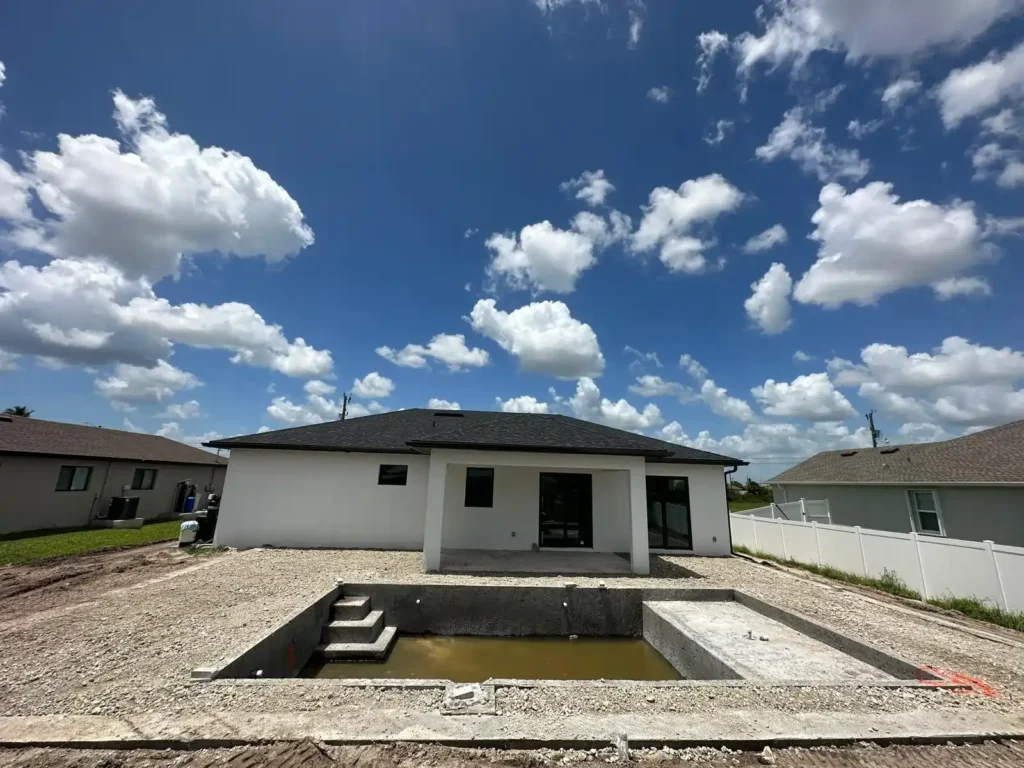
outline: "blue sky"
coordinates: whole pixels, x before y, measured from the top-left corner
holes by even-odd
[[[356,391],[354,413],[425,406],[432,398],[474,409],[525,408],[562,412],[749,459],[763,478],[818,450],[864,444],[868,409],[891,442],[942,438],[1024,417],[1024,342],[1021,304],[1024,165],[1024,4],[1018,0],[838,4],[809,0],[694,5],[665,0],[440,0],[431,3],[295,2],[20,4],[8,9],[0,35],[0,149],[0,405],[27,404],[40,417],[161,433],[188,441],[330,419],[342,392]]]

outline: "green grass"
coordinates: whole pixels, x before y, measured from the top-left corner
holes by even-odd
[[[70,531],[40,531],[11,534],[0,536],[0,565],[19,565],[42,559],[97,551],[104,549],[145,545],[177,538],[180,524],[176,521],[145,525],[137,529],[94,529]]]
[[[728,502],[729,510],[732,512],[742,511],[756,508],[769,506],[769,502],[758,500],[732,500]]]
[[[806,571],[838,581],[876,589],[900,597],[917,600],[922,600],[920,593],[910,588],[893,572],[885,570],[881,578],[864,577],[829,566],[821,566],[796,561],[791,559],[787,560],[765,553],[751,550],[741,545],[734,545],[734,551],[778,563],[790,567]],[[1002,611],[997,607],[974,598],[934,598],[923,601],[937,607],[958,612],[968,617],[1015,630],[1024,632],[1024,613]]]

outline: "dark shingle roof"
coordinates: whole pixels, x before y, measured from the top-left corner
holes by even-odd
[[[769,483],[857,484],[974,483],[1024,483],[1024,420],[941,442],[859,449],[850,455],[850,451],[830,451],[821,453],[772,478]]]
[[[225,460],[203,450],[160,436],[85,425],[63,423],[16,416],[0,416],[0,454],[29,454],[185,464],[223,464]]]
[[[532,414],[474,411],[434,411],[426,409],[412,409],[213,441],[205,445],[226,448],[272,448],[285,449],[412,453],[432,447],[451,447],[645,456],[654,461],[731,465],[744,463],[736,459],[690,448],[557,414]]]

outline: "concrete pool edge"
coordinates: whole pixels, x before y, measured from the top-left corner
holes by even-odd
[[[644,638],[677,669],[681,668],[666,642],[653,642],[645,619],[654,615],[645,603],[663,601],[710,602],[733,601],[897,678],[896,680],[774,680],[743,678],[713,652],[676,627],[670,628],[706,667],[723,679],[651,681],[607,680],[558,681],[576,685],[597,683],[619,686],[634,682],[672,686],[732,684],[751,686],[800,686],[962,688],[911,662],[868,643],[855,639],[806,617],[732,588],[693,588],[578,586],[572,582],[552,586],[444,585],[379,582],[347,583],[339,579],[335,585],[280,625],[267,631],[244,650],[218,664],[194,668],[190,678],[200,683],[230,678],[234,683],[251,677],[260,669],[264,678],[294,680],[312,655],[332,604],[345,593],[369,596],[392,614],[389,621],[434,629],[438,623],[455,634],[468,623],[466,603],[451,599],[471,597],[470,605],[497,601],[494,593],[513,590],[518,599],[537,609],[535,619],[554,636],[598,628],[600,634],[638,636]],[[323,684],[323,680],[303,677],[304,685]],[[557,681],[519,680],[520,686]],[[495,627],[487,627],[487,631],[467,634],[494,636]],[[516,627],[513,619],[505,619],[507,629]],[[378,684],[400,687],[382,679]],[[629,598],[637,599],[637,606],[629,605]],[[349,681],[367,687],[362,680]]]
[[[776,747],[842,746],[862,742],[881,744],[912,744],[975,743],[990,739],[1024,739],[1024,721],[978,713],[965,713],[942,717],[938,713],[917,710],[898,714],[846,715],[839,719],[835,713],[790,713],[738,710],[702,718],[646,713],[611,715],[573,715],[559,718],[559,736],[537,736],[551,731],[551,717],[475,715],[457,717],[400,710],[379,710],[339,716],[327,713],[280,713],[224,712],[208,715],[176,716],[163,713],[144,713],[120,718],[100,716],[42,716],[0,717],[0,748],[50,747],[108,749],[167,749],[190,750],[312,738],[326,744],[420,743],[464,747],[589,749],[608,746],[615,735],[624,734],[633,748],[670,746],[674,748],[707,747],[758,750],[765,745]]]

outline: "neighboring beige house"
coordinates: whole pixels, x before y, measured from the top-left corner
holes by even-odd
[[[184,487],[195,486],[197,497],[222,490],[227,460],[208,452],[160,436],[0,414],[0,534],[49,528],[84,528],[107,513],[111,497],[125,495],[139,497],[137,516],[148,520],[171,517],[177,513]]]
[[[828,499],[833,524],[977,541],[990,540],[1003,545],[1024,546],[1024,420],[940,442],[822,452],[769,480],[777,504],[794,501]]]

